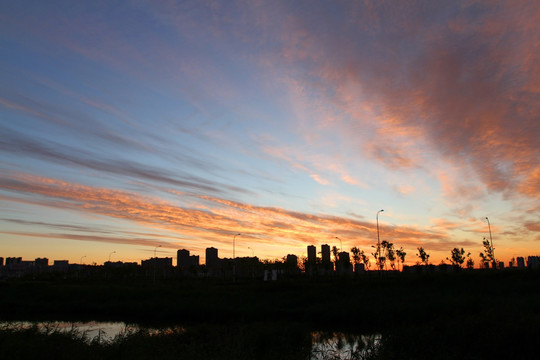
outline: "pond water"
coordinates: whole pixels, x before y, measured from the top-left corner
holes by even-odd
[[[136,324],[127,324],[123,322],[62,322],[58,321],[44,322],[0,322],[0,329],[22,329],[35,327],[44,334],[52,334],[60,332],[71,333],[83,339],[89,343],[96,342],[104,344],[112,341],[121,336],[143,330],[150,336],[164,334],[181,333],[186,332],[185,328],[180,326],[161,328],[155,328],[143,327]],[[363,359],[368,358],[375,354],[381,345],[381,334],[359,335],[336,332],[329,332],[317,331],[310,334],[312,340],[310,356],[310,360],[318,360]]]
[[[380,334],[362,335],[348,334],[337,332],[311,332],[312,339],[311,360],[342,359],[363,359],[368,358],[375,354],[381,345],[382,336]]]
[[[68,333],[73,332],[83,335],[87,342],[97,341],[100,342],[108,342],[114,340],[115,337],[141,330],[145,330],[150,336],[155,335],[176,332],[182,332],[186,330],[182,327],[150,328],[141,326],[134,324],[127,324],[123,322],[99,322],[95,321],[87,322],[63,322],[59,321],[41,322],[17,322],[11,321],[9,322],[0,322],[0,329],[12,329],[29,328],[36,326],[42,332],[48,334],[56,332],[64,332]]]

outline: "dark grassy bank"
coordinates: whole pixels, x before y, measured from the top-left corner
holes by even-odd
[[[212,325],[206,324],[189,326],[189,330],[156,335],[151,335],[143,330],[118,336],[115,340],[107,342],[88,341],[82,334],[75,331],[68,332],[52,331],[45,333],[38,331],[37,328],[0,330],[0,358],[11,359],[51,358],[58,359],[197,359],[264,359],[308,359],[310,354],[311,340],[307,331],[300,324],[282,323],[263,324],[251,323],[247,324]]]
[[[150,324],[198,322],[218,323],[275,320],[305,322],[315,326],[378,330],[403,323],[419,323],[436,320],[445,321],[462,317],[503,318],[538,315],[540,311],[540,273],[528,271],[490,272],[464,272],[457,274],[392,275],[380,278],[375,275],[358,279],[322,280],[297,279],[271,283],[255,282],[233,282],[193,280],[154,283],[146,282],[48,282],[16,280],[0,283],[0,318],[20,320],[115,320]]]
[[[270,342],[291,325],[300,335],[287,337],[296,339],[298,344],[304,344],[302,338],[312,330],[336,330],[353,333],[383,333],[383,346],[379,358],[470,358],[511,358],[519,354],[535,353],[536,339],[540,338],[540,273],[536,271],[463,271],[459,273],[439,274],[389,274],[380,278],[375,274],[358,279],[324,280],[295,279],[272,283],[189,280],[157,283],[117,282],[99,283],[19,281],[11,281],[0,284],[0,319],[31,320],[114,320],[147,324],[185,324],[196,327],[206,324],[222,334],[215,337],[226,338],[229,333],[226,329],[236,326],[239,333],[246,332],[254,336],[242,346],[247,349],[266,338]]]

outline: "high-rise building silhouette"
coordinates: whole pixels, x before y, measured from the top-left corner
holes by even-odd
[[[325,263],[330,263],[330,246],[326,244],[323,244],[321,247],[322,262]]]
[[[340,275],[351,274],[352,274],[352,265],[350,261],[350,257],[348,252],[340,252],[338,255],[337,267],[336,270]]]
[[[207,268],[209,268],[214,269],[218,267],[219,262],[218,253],[218,249],[217,249],[213,247],[209,247],[211,248],[206,248],[206,264]]]
[[[183,249],[177,251],[177,267],[181,268],[185,268],[189,267],[189,258],[190,254],[189,250]]]
[[[308,259],[307,259],[309,263],[315,263],[316,261],[316,247],[313,245],[308,245],[307,248]]]
[[[199,255],[195,256],[195,255],[190,256],[190,254],[189,250],[182,249],[177,251],[177,267],[185,270],[199,265]]]

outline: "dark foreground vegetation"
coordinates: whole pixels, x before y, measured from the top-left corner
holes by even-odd
[[[536,271],[463,271],[449,274],[390,274],[380,277],[376,273],[352,279],[291,279],[273,283],[190,280],[157,283],[34,281],[8,281],[0,284],[0,320],[122,321],[155,326],[183,325],[187,331],[151,336],[142,332],[127,334],[109,343],[86,342],[73,334],[43,334],[35,329],[5,329],[0,332],[0,357],[15,353],[19,359],[34,354],[53,354],[62,359],[57,349],[62,348],[62,354],[76,354],[80,358],[241,359],[309,359],[312,331],[337,331],[353,334],[382,334],[380,350],[370,356],[382,359],[462,359],[515,358],[538,355],[537,342],[540,337],[540,273]]]
[[[155,335],[143,330],[125,333],[118,336],[113,340],[99,342],[95,339],[86,339],[83,334],[75,330],[66,332],[53,330],[44,333],[36,328],[24,329],[5,329],[0,332],[0,357],[4,359],[30,359],[35,357],[61,359],[213,359],[309,359],[311,340],[308,332],[297,324],[282,324],[276,323],[271,325],[255,323],[249,324],[209,324],[193,325],[184,331],[175,331]]]

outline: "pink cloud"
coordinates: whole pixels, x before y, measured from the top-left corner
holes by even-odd
[[[400,185],[398,186],[397,187],[397,191],[402,194],[405,195],[407,195],[411,193],[415,192],[416,189],[413,186],[409,185]]]
[[[358,186],[364,188],[368,188],[368,186],[364,183],[363,183],[358,180],[347,174],[343,174],[341,179],[345,182],[352,185]]]
[[[527,222],[525,225],[526,228],[530,231],[536,232],[540,232],[540,222]]]
[[[438,156],[440,170],[450,163],[458,173],[448,183],[449,188],[461,187],[453,195],[469,197],[483,188],[501,193],[507,198],[519,195],[538,196],[540,187],[533,172],[540,163],[537,157],[540,124],[536,118],[539,112],[540,54],[540,9],[536,3],[503,2],[498,6],[482,1],[470,7],[468,3],[425,2],[420,7],[405,3],[389,7],[380,3],[352,5],[341,10],[352,16],[349,22],[327,24],[327,31],[319,30],[310,15],[287,22],[287,34],[293,34],[282,41],[282,54],[286,55],[287,63],[303,63],[305,71],[293,76],[304,92],[298,95],[306,101],[312,95],[315,107],[330,110],[319,118],[330,122],[349,144],[363,143],[363,153],[391,169],[426,167],[426,150]],[[467,185],[458,179],[469,175],[478,178],[483,186]],[[336,109],[325,107],[320,99],[332,104]],[[314,7],[312,17],[323,10]],[[318,128],[313,126],[311,132],[316,133]]]
[[[318,183],[322,185],[328,185],[329,183],[329,181],[323,178],[320,175],[316,174],[311,174],[310,177],[312,178]]]

